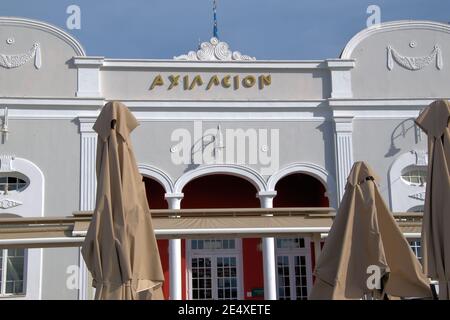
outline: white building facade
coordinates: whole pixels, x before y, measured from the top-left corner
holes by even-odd
[[[138,60],[88,56],[80,43],[64,31],[47,23],[28,19],[4,17],[0,19],[0,116],[2,128],[0,150],[0,216],[38,217],[67,216],[76,211],[94,210],[96,189],[95,162],[97,136],[92,127],[101,108],[107,101],[120,100],[128,106],[141,124],[131,136],[141,172],[145,178],[151,208],[166,208],[337,207],[343,194],[347,176],[354,161],[367,161],[379,175],[382,194],[394,212],[420,211],[424,200],[426,169],[426,136],[414,125],[414,120],[425,106],[439,98],[447,99],[450,95],[450,27],[446,24],[424,21],[389,22],[363,30],[350,40],[339,58],[313,61],[261,61],[231,50],[227,44],[214,38],[203,44],[199,50],[168,60]],[[286,238],[275,236],[249,239],[229,238],[170,239],[159,242],[163,264],[168,281],[165,288],[166,298],[177,299],[305,299],[312,284],[314,249],[310,237]],[[90,295],[88,276],[78,248],[55,248],[51,249],[5,249],[1,251],[1,299],[88,299]]]

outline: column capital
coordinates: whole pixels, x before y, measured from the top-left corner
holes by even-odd
[[[260,191],[257,195],[258,198],[266,197],[269,198],[273,198],[277,195],[277,191],[275,190],[272,190],[268,191]]]
[[[166,193],[165,196],[165,198],[168,203],[169,210],[170,209],[180,209],[181,207],[181,201],[184,197],[184,193]]]
[[[97,119],[98,118],[88,117],[78,117],[79,128],[79,132],[82,134],[87,133],[95,133],[93,126]]]
[[[260,200],[261,206],[263,208],[273,208],[273,198],[277,195],[277,191],[273,190],[269,191],[262,191],[257,194],[257,196]]]
[[[335,125],[335,131],[338,133],[349,133],[353,132],[353,117],[335,117],[333,118]]]

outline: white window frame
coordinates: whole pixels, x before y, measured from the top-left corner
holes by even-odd
[[[412,177],[411,176],[413,175],[407,175],[407,173],[416,172],[423,172],[427,173],[427,166],[411,165],[406,167],[402,170],[401,177],[402,181],[406,184],[410,186],[415,186],[426,187],[426,178],[424,182],[422,183],[417,183],[408,181],[405,177],[406,176]],[[421,176],[417,175],[414,176],[420,178],[421,178]]]
[[[192,258],[211,257],[211,265],[212,275],[211,279],[212,285],[212,299],[217,301],[217,278],[214,273],[217,272],[217,257],[236,257],[237,279],[237,300],[244,300],[244,290],[243,286],[244,282],[242,251],[242,239],[238,238],[229,238],[210,238],[186,239],[186,251],[187,263],[186,261],[187,283],[186,287],[188,300],[193,300],[192,283],[192,271],[191,267],[192,263]],[[191,244],[191,240],[224,240],[226,239],[235,240],[235,249],[192,249]]]
[[[25,292],[22,294],[6,294],[5,291],[7,276],[7,253],[8,249],[0,249],[0,254],[3,257],[2,262],[3,263],[2,268],[1,282],[0,289],[0,298],[15,298],[26,297],[27,285],[27,277],[28,257],[28,249],[24,249],[24,270],[23,285]]]
[[[306,269],[307,287],[308,296],[312,288],[313,281],[312,276],[311,246],[311,241],[310,237],[302,236],[298,236],[298,238],[304,238],[304,248],[277,248],[277,239],[291,239],[296,237],[277,237],[275,240],[275,256],[276,260],[275,263],[276,267],[277,297],[279,292],[278,265],[277,261],[279,256],[288,256],[289,262],[290,293],[291,300],[296,300],[296,296],[295,273],[294,256],[305,256]]]
[[[411,249],[414,253],[414,254],[420,262],[423,262],[423,256],[422,239],[420,238],[408,238],[407,240],[409,245]],[[420,248],[421,250],[421,255],[420,258],[417,254],[417,248]],[[417,246],[417,242],[420,242],[420,246]],[[412,243],[413,242],[416,244],[412,245]]]

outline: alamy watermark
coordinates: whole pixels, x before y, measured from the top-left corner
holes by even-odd
[[[66,25],[69,30],[80,29],[81,29],[81,10],[79,6],[77,5],[72,5],[74,4],[67,6],[66,13],[69,15],[66,20]]]
[[[371,290],[376,290],[374,289],[380,290],[381,288],[381,269],[379,266],[375,265],[371,265],[367,267],[367,269],[366,273],[369,274],[369,275],[366,281],[367,288]]]
[[[369,16],[366,21],[366,26],[368,27],[375,26],[379,26],[381,22],[381,10],[379,6],[377,5],[369,5],[367,8],[366,13],[370,15]]]
[[[170,149],[172,162],[177,165],[228,164],[251,165],[259,166],[260,175],[270,175],[276,172],[279,168],[279,129],[251,128],[228,128],[223,130],[220,125],[215,128],[209,128],[204,131],[202,121],[194,121],[194,126],[193,133],[185,128],[178,128],[173,131],[171,135],[171,142],[175,143]]]
[[[79,290],[80,288],[80,267],[77,265],[69,265],[66,269],[66,288],[69,290]]]

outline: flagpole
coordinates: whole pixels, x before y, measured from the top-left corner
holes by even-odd
[[[213,0],[213,17],[214,21],[213,32],[213,37],[218,38],[218,32],[217,17],[217,13],[216,11],[217,7],[216,0]]]

